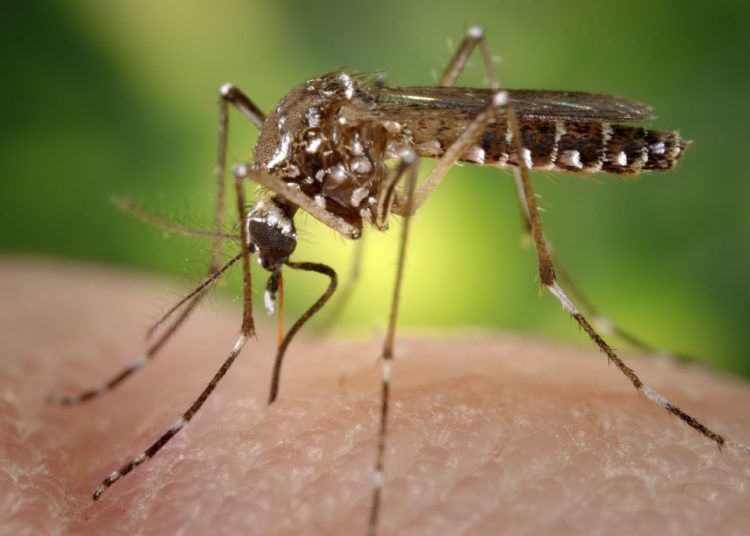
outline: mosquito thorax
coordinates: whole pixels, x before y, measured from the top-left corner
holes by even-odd
[[[255,251],[258,257],[258,261],[265,269],[272,271],[286,262],[296,247],[297,237],[292,217],[294,212],[276,198],[270,195],[264,195],[256,203],[246,218],[246,228],[250,248]]]
[[[335,72],[308,81],[296,87],[283,98],[265,120],[256,145],[254,166],[265,172],[281,178],[315,201],[320,207],[336,214],[355,226],[361,226],[362,219],[370,220],[380,186],[379,178],[385,176],[387,155],[386,150],[390,141],[388,130],[380,122],[363,119],[375,106],[370,93],[368,81],[361,76],[344,72]]]

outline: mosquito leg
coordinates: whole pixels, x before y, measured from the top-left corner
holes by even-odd
[[[194,402],[156,442],[106,477],[93,493],[93,500],[97,501],[108,488],[139,465],[151,458],[169,442],[193,417],[200,409],[229,369],[239,354],[249,338],[255,334],[254,322],[252,312],[252,285],[249,255],[249,242],[247,233],[244,196],[242,178],[236,177],[235,182],[236,200],[240,223],[241,253],[243,272],[243,318],[240,336],[225,361],[206,387]],[[198,300],[194,298],[187,307],[190,308]]]
[[[418,210],[451,168],[471,145],[475,143],[479,133],[483,131],[495,116],[499,108],[505,105],[507,98],[507,94],[499,91],[488,104],[487,108],[478,115],[439,159],[433,169],[416,191],[412,205],[412,210]],[[486,75],[492,89],[498,89],[499,85],[495,72],[492,57],[482,29],[476,25],[469,29],[439,81],[441,86],[453,86],[464,68],[469,57],[474,48],[479,45],[483,60]],[[396,213],[403,215],[403,209],[398,204],[393,208]]]
[[[198,296],[204,293],[214,284],[237,262],[241,259],[241,254],[237,254],[232,258],[223,266],[209,274],[200,284],[162,315],[162,317],[153,324],[149,329],[147,334],[149,337],[178,310],[184,306],[188,302],[195,299]]]
[[[274,364],[272,379],[268,403],[272,404],[278,395],[281,371],[284,356],[292,339],[308,320],[318,312],[329,300],[336,290],[337,282],[336,272],[330,267],[321,263],[303,262],[287,262],[286,265],[292,269],[315,272],[325,275],[330,279],[329,284],[325,291],[316,301],[295,323],[287,332],[278,348]]]
[[[537,253],[539,274],[542,286],[558,299],[562,306],[586,333],[594,343],[608,358],[631,382],[636,389],[644,394],[647,398],[714,442],[720,447],[727,446],[750,453],[750,446],[730,441],[707,427],[695,418],[688,414],[643,383],[634,370],[628,367],[605,340],[599,334],[558,285],[554,266],[544,234],[528,169],[523,158],[519,157],[519,174],[528,222]],[[510,125],[513,130],[513,149],[517,155],[521,155],[523,150],[518,120],[512,108],[507,107],[506,112]]]
[[[143,355],[99,387],[87,390],[76,395],[50,396],[47,401],[66,406],[77,405],[88,401],[113,389],[127,378],[143,367],[146,363],[152,359],[192,311],[199,301],[195,298],[203,294],[230,268],[240,259],[238,254],[226,264],[210,275],[195,289],[185,297],[160,320],[157,326],[182,307],[186,306],[180,314],[148,348]]]
[[[413,154],[401,157],[408,166],[401,169],[407,174],[405,193],[404,217],[399,246],[397,268],[393,292],[389,319],[381,356],[382,366],[381,399],[380,416],[377,440],[377,448],[373,476],[373,485],[371,507],[368,525],[368,535],[373,536],[377,533],[383,482],[386,440],[390,398],[390,387],[394,342],[401,288],[403,279],[407,244],[417,180],[417,161]]]
[[[226,83],[219,89],[220,101],[218,132],[218,155],[215,173],[217,191],[214,224],[214,231],[219,232],[223,229],[224,188],[226,169],[227,141],[228,137],[229,117],[228,108],[230,104],[239,110],[254,123],[259,130],[266,119],[264,113],[240,90],[230,83]],[[221,251],[221,238],[216,238],[214,244],[212,263],[212,269],[217,266]]]
[[[453,86],[460,74],[463,70],[469,57],[476,46],[479,46],[483,61],[485,71],[489,85],[493,89],[498,89],[499,85],[496,77],[493,60],[482,29],[476,25],[468,29],[463,39],[450,62],[444,71],[439,83],[440,86]]]
[[[684,356],[673,356],[644,342],[639,338],[620,327],[607,317],[599,313],[590,301],[586,299],[572,279],[554,256],[550,243],[547,241],[549,252],[555,263],[558,277],[581,305],[593,318],[594,323],[606,334],[610,334],[624,340],[634,347],[646,352],[673,357],[688,361],[694,360]],[[478,44],[481,53],[486,74],[490,87],[495,89],[499,88],[490,50],[481,27],[474,26],[469,29],[443,74],[440,81],[440,86],[453,86],[465,67],[467,61],[474,49]],[[518,168],[512,168],[519,197],[523,221],[526,234],[531,235],[531,226],[527,207],[524,199],[522,181]]]
[[[195,401],[175,422],[170,429],[148,448],[134,457],[130,461],[108,475],[95,490],[92,497],[94,501],[99,500],[105,491],[121,478],[129,473],[135,468],[150,459],[160,450],[189,422],[202,406],[226,373],[244,346],[248,338],[248,334],[243,332],[236,342],[232,350],[221,367]]]
[[[223,238],[235,236],[223,234],[224,210],[224,189],[226,173],[227,144],[229,129],[229,105],[232,105],[249,118],[257,128],[261,128],[265,120],[265,115],[243,92],[230,83],[225,83],[219,90],[220,99],[219,106],[217,163],[215,170],[216,190],[214,228],[211,234],[213,238],[213,248],[208,280],[213,283],[212,276],[219,271]],[[202,298],[205,292],[202,287],[206,286],[207,280],[191,294],[172,308],[148,330],[149,337],[186,299],[192,298],[195,302],[188,305],[187,310],[192,310]],[[241,232],[240,240],[244,243]],[[126,209],[133,210],[128,205]],[[236,257],[230,264],[234,264]],[[139,211],[138,216],[143,217]]]
[[[591,316],[593,324],[605,335],[612,335],[626,342],[635,348],[643,352],[688,362],[695,361],[697,359],[684,355],[676,355],[659,349],[643,341],[638,337],[614,323],[610,318],[600,313],[590,300],[585,296],[568,272],[564,268],[554,253],[554,249],[549,239],[545,236],[548,250],[555,267],[557,278],[581,307]],[[528,208],[524,195],[523,182],[519,168],[513,167],[513,173],[523,220],[524,236],[531,236],[532,231]]]
[[[244,164],[240,164],[234,167],[234,174],[237,179],[248,179],[268,188],[295,205],[299,207],[329,227],[351,239],[358,239],[361,235],[361,229],[352,225],[342,218],[318,206],[314,201],[299,190],[295,189],[282,180],[278,178]]]
[[[730,442],[675,406],[643,383],[633,370],[624,363],[578,310],[557,283],[557,276],[550,248],[543,232],[534,194],[525,160],[522,157],[523,150],[518,121],[512,109],[508,106],[507,113],[513,133],[512,139],[519,166],[514,172],[526,230],[532,237],[536,248],[542,285],[554,295],[594,342],[635,386],[651,400],[721,446],[726,444],[750,453],[750,447],[738,443]],[[483,59],[487,77],[493,90],[499,88],[490,52],[480,28],[474,27],[469,30],[443,75],[440,85],[453,86],[474,47],[479,44]],[[614,334],[642,349],[649,351],[653,349],[625,331],[619,328],[606,318],[595,313],[593,306],[583,297],[565,271],[560,268],[559,273],[561,279],[566,282],[581,303],[606,327]]]
[[[236,200],[240,224],[241,251],[243,278],[243,312],[242,331],[243,335],[251,336],[255,335],[255,330],[252,309],[252,280],[250,266],[250,239],[248,233],[248,227],[245,223],[247,219],[245,209],[245,203],[243,187],[243,177],[235,175],[235,184]]]
[[[475,144],[480,134],[495,117],[500,109],[506,105],[508,96],[505,91],[497,91],[489,101],[485,109],[479,113],[452,144],[448,147],[414,194],[414,199],[410,205],[412,211],[416,211],[424,203],[431,193],[439,184],[447,173],[471,145]],[[393,208],[394,212],[402,216],[406,215],[404,208],[400,203],[396,203]]]
[[[204,296],[207,290],[237,259],[232,260],[222,268],[220,263],[222,239],[235,237],[223,233],[224,191],[228,129],[228,105],[232,104],[250,118],[253,123],[260,128],[265,118],[264,114],[252,101],[239,90],[230,84],[225,84],[220,90],[220,103],[218,133],[218,160],[216,170],[217,192],[215,210],[214,227],[212,231],[200,232],[170,223],[140,210],[129,202],[115,198],[114,203],[120,208],[147,222],[166,228],[171,231],[186,234],[207,236],[213,238],[212,256],[207,279],[186,298],[182,300],[157,322],[148,332],[149,336],[172,314],[187,302],[182,311],[175,319],[141,356],[101,386],[70,396],[48,396],[50,402],[68,406],[84,403],[113,389],[153,359],[162,348],[193,312]]]

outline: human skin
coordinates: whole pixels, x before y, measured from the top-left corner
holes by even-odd
[[[143,348],[143,330],[177,294],[163,282],[116,270],[27,259],[3,259],[0,270],[0,534],[364,534],[370,499],[379,400],[378,337],[365,341],[299,339],[289,352],[278,401],[269,409],[265,406],[275,339],[271,325],[263,325],[201,411],[159,454],[111,487],[97,504],[90,495],[103,477],[146,447],[173,423],[213,375],[237,339],[240,312],[216,300],[200,309],[153,363],[112,392],[80,407],[64,408],[44,404],[45,395],[92,387],[132,361]],[[589,349],[499,335],[467,333],[458,336],[399,334],[393,376],[393,410],[389,427],[381,534],[744,534],[750,524],[750,455],[722,450],[638,394],[607,358]],[[737,441],[750,442],[750,387],[746,382],[662,360],[626,355],[627,361],[655,389],[717,431]]]

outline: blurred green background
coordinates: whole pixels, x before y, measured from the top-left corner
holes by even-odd
[[[432,85],[468,25],[483,25],[494,54],[503,57],[498,72],[506,86],[605,92],[646,101],[657,108],[655,128],[678,129],[694,143],[677,170],[626,181],[602,174],[592,178],[544,172],[534,174],[547,233],[564,263],[590,298],[614,319],[657,346],[698,355],[721,368],[750,376],[750,172],[746,163],[750,117],[750,4],[734,1],[582,1],[342,2],[201,2],[160,0],[156,2],[90,0],[6,3],[2,13],[2,120],[0,130],[1,252],[43,255],[124,266],[181,278],[186,288],[203,276],[209,253],[205,241],[168,236],[118,211],[107,199],[117,193],[176,221],[202,227],[210,226],[216,144],[217,87],[230,80],[268,111],[284,93],[307,78],[343,65],[362,71],[386,70],[393,85]],[[512,182],[506,172],[466,165],[454,170],[417,217],[408,262],[400,325],[428,329],[484,327],[588,344],[550,295],[539,299],[534,250],[520,247],[520,224]],[[339,329],[366,334],[385,325],[398,236],[396,230],[367,239],[363,277]],[[297,218],[301,242],[295,258],[328,262],[345,274],[354,247],[307,217]],[[300,312],[324,287],[314,276],[290,276],[287,284],[290,315]],[[230,161],[250,160],[256,132],[237,114],[233,116]],[[462,85],[482,85],[481,63],[475,57]],[[237,299],[237,278],[220,291]]]

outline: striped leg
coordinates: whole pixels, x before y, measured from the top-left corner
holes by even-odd
[[[439,84],[441,86],[453,86],[461,73],[465,67],[467,61],[474,49],[478,45],[481,53],[485,71],[490,88],[497,89],[499,86],[495,73],[493,60],[482,29],[476,25],[468,29],[462,41],[448,65],[444,71]]]
[[[166,343],[187,318],[211,286],[217,281],[241,258],[238,254],[226,264],[210,274],[203,282],[175,305],[164,315],[157,325],[182,308],[181,312],[175,319],[149,347],[143,355],[99,387],[86,390],[76,395],[53,395],[47,398],[49,402],[65,406],[71,406],[81,404],[101,395],[113,389],[127,378],[142,368],[148,361],[152,360],[157,353]]]
[[[248,338],[248,334],[243,333],[238,339],[228,357],[207,386],[186,412],[179,417],[168,431],[149,447],[134,457],[130,461],[108,475],[95,490],[92,497],[94,501],[98,501],[107,489],[138,466],[150,459],[170,441],[192,418],[202,406],[206,400],[226,373],[244,346]]]
[[[370,515],[368,525],[368,535],[375,535],[378,527],[383,481],[385,452],[390,396],[390,387],[394,342],[401,288],[403,280],[407,243],[416,186],[418,166],[414,153],[402,157],[405,166],[400,166],[400,174],[407,173],[405,190],[404,209],[405,214],[400,240],[396,274],[392,298],[389,320],[381,355],[382,367],[381,402],[376,455],[373,476],[373,488]]]
[[[608,317],[597,310],[591,301],[587,299],[573,279],[561,264],[555,255],[553,246],[545,235],[545,239],[550,256],[554,264],[557,277],[575,300],[587,313],[592,319],[593,323],[603,335],[611,335],[624,341],[633,347],[644,352],[685,362],[693,362],[698,360],[694,357],[681,354],[674,354],[657,348],[645,342],[638,337],[618,325]],[[513,173],[522,215],[524,237],[531,237],[532,229],[529,214],[524,195],[523,184],[519,168],[513,167]],[[524,239],[524,244],[528,241]]]
[[[599,334],[559,286],[557,282],[555,269],[544,234],[536,203],[536,199],[530,179],[528,167],[524,159],[519,157],[518,175],[522,192],[523,208],[536,249],[541,285],[560,301],[562,306],[581,327],[600,350],[608,356],[609,361],[614,363],[621,372],[629,379],[636,389],[643,393],[647,398],[714,442],[721,448],[725,445],[750,454],[750,446],[728,440],[676,406],[644,384],[634,371],[625,364],[612,348]],[[520,130],[517,117],[509,106],[506,111],[513,133],[514,150],[517,155],[521,155],[523,148],[521,143]]]
[[[439,158],[433,168],[415,192],[410,208],[412,215],[423,204],[432,192],[439,184],[447,173],[456,163],[471,145],[475,144],[479,135],[497,114],[499,110],[507,104],[508,94],[503,91],[497,91],[489,101],[485,109],[479,113],[459,136],[445,151],[443,155]],[[403,216],[407,215],[405,206],[397,198],[392,211]]]
[[[498,109],[504,105],[506,100],[506,93],[497,93],[486,109],[477,116],[474,120],[440,158],[432,170],[415,192],[412,211],[418,210],[452,167],[471,145],[475,143],[479,133],[483,131],[496,114]],[[474,48],[478,45],[482,56],[486,75],[492,89],[498,89],[499,85],[494,70],[493,61],[481,27],[474,26],[469,29],[439,81],[441,86],[453,86],[464,68],[469,57]],[[403,208],[396,204],[394,211],[399,214],[404,215]]]
[[[223,239],[234,236],[223,233],[224,193],[228,128],[228,106],[231,104],[244,113],[259,129],[266,117],[255,104],[239,90],[230,84],[226,84],[220,88],[220,104],[218,132],[218,159],[215,172],[217,193],[216,197],[214,227],[212,231],[202,233],[175,224],[171,224],[137,209],[129,202],[117,199],[113,200],[117,206],[148,222],[167,228],[171,231],[186,234],[200,234],[211,237],[213,241],[212,255],[208,277],[193,291],[165,314],[148,332],[149,336],[153,335],[156,329],[174,313],[182,307],[182,311],[142,355],[102,385],[75,395],[50,396],[47,401],[67,406],[81,404],[112,390],[154,358],[160,350],[184,323],[200,302],[214,282],[230,267],[236,262],[237,257],[221,267],[221,252]]]
[[[597,311],[593,305],[583,294],[573,280],[563,268],[555,257],[551,244],[547,240],[547,245],[550,256],[555,264],[557,276],[580,304],[591,316],[596,326],[605,334],[616,336],[636,348],[645,352],[677,359],[683,361],[696,361],[693,357],[681,355],[675,355],[656,348],[619,326],[606,316]],[[466,63],[474,48],[478,45],[482,56],[486,76],[491,89],[498,89],[499,87],[490,50],[481,27],[470,27],[463,40],[443,74],[440,81],[440,86],[453,86],[465,67]],[[522,181],[519,169],[513,166],[513,172],[521,209],[521,214],[526,235],[531,236],[532,230],[528,210],[525,201]],[[556,144],[560,138],[556,136]]]
[[[105,491],[121,478],[129,473],[138,466],[150,459],[160,450],[188,423],[200,409],[229,369],[245,345],[249,337],[253,336],[255,332],[252,310],[252,283],[250,270],[249,249],[249,242],[247,234],[247,226],[243,224],[240,226],[241,248],[241,254],[243,270],[243,317],[241,334],[225,361],[208,384],[193,403],[157,441],[106,477],[96,489],[92,497],[94,501],[99,500]],[[246,220],[245,205],[242,177],[235,177],[236,199],[240,223]]]
[[[598,312],[591,302],[586,299],[573,280],[555,258],[549,241],[547,241],[548,249],[554,261],[558,277],[582,306],[592,317],[594,322],[602,332],[618,337],[636,348],[646,352],[678,359],[684,361],[696,361],[692,357],[680,355],[674,355],[649,345],[636,336],[616,324],[606,316]],[[439,84],[445,86],[453,86],[465,66],[467,60],[475,46],[479,45],[487,78],[491,88],[495,89],[499,87],[490,51],[481,28],[473,27],[468,30],[466,35],[448,66],[445,70]],[[524,199],[522,182],[519,169],[513,167],[514,178],[517,189],[525,231],[530,237],[531,229],[527,206]],[[556,136],[556,144],[560,138]],[[555,157],[550,157],[553,162]]]

